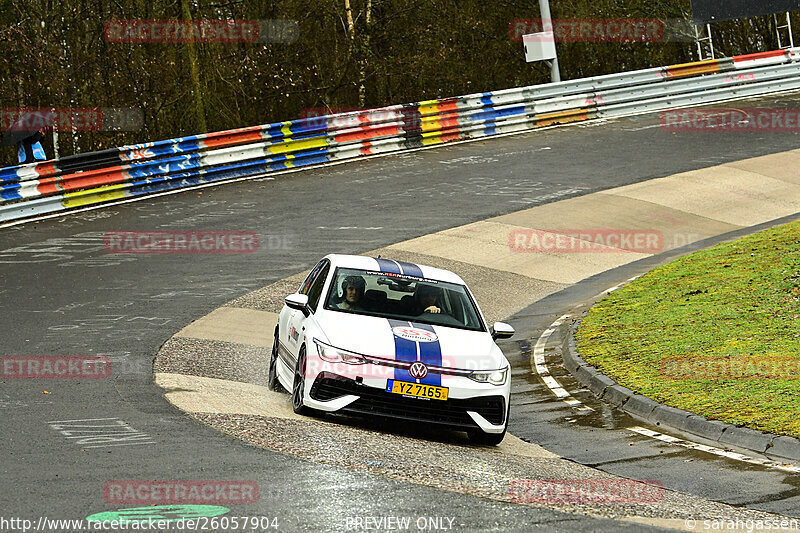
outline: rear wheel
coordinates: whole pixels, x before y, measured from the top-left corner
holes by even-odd
[[[302,346],[297,361],[293,383],[292,398],[292,406],[294,413],[302,415],[312,415],[312,410],[304,405],[304,392],[305,382],[306,360],[306,353],[305,346]]]
[[[275,391],[280,391],[284,390],[277,377],[278,351],[279,334],[277,326],[276,327],[273,346],[270,358],[268,370],[268,389]]]

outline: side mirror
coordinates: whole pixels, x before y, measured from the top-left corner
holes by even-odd
[[[495,322],[490,330],[493,340],[502,339],[506,339],[512,337],[515,333],[515,329],[508,324],[501,322]]]
[[[288,296],[284,299],[286,305],[292,309],[299,310],[303,312],[304,316],[309,316],[310,312],[308,305],[308,295],[296,293]]]

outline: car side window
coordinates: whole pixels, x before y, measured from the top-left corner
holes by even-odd
[[[319,274],[321,269],[328,264],[328,260],[321,260],[312,270],[306,278],[298,291],[299,294],[308,294],[309,290]]]
[[[323,288],[327,279],[330,268],[330,263],[327,262],[320,271],[310,287],[308,292],[309,302],[309,306],[313,312],[316,308],[322,294]]]

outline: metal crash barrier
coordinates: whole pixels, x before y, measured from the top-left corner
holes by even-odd
[[[630,115],[796,89],[800,89],[800,48],[796,48],[595,77],[317,117],[153,142],[76,155],[41,163],[0,168],[0,223],[114,201],[229,180],[263,176],[276,171],[428,146],[529,130],[557,124]]]

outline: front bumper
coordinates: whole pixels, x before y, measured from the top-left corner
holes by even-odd
[[[332,372],[321,372],[316,377],[310,387],[306,402],[310,407],[322,410],[399,419],[436,424],[459,430],[468,430],[479,429],[487,433],[503,433],[507,423],[507,395],[503,394],[508,387],[483,386],[478,395],[467,397],[457,397],[464,394],[464,390],[451,388],[450,398],[446,401],[411,398],[385,391],[385,380],[383,386],[376,380],[370,380],[370,385]]]

